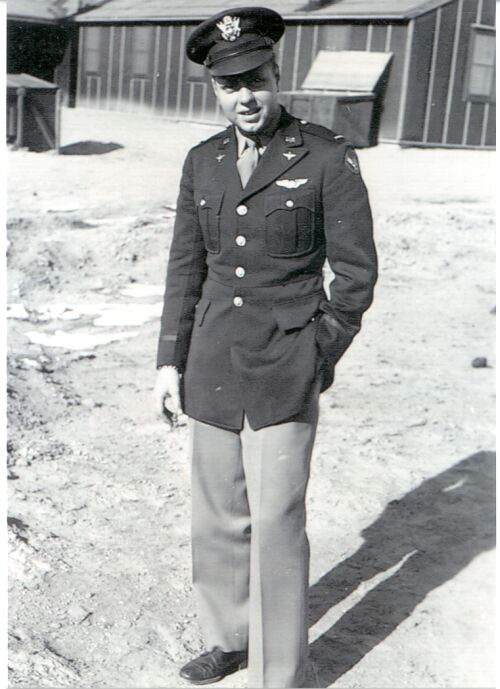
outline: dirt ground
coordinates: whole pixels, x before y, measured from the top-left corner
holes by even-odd
[[[215,129],[131,115],[80,109],[63,111],[63,154],[9,151],[8,242],[8,378],[10,687],[179,687],[178,666],[202,649],[190,584],[189,477],[186,424],[173,431],[155,416],[152,401],[161,298],[181,164],[187,149]],[[371,193],[381,267],[374,305],[365,317],[364,328],[338,367],[335,385],[321,398],[321,416],[308,496],[308,520],[311,545],[311,687],[494,687],[494,426],[495,328],[493,152],[405,149],[384,145],[360,152],[361,165]],[[225,679],[219,686],[245,687],[246,671]],[[487,366],[472,366],[477,357],[485,357]]]

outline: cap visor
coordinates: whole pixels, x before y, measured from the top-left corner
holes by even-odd
[[[273,57],[273,50],[269,48],[262,48],[254,51],[230,57],[217,63],[208,69],[212,76],[230,76],[240,74],[255,69],[269,60]]]

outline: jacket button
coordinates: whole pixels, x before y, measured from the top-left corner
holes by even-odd
[[[242,278],[244,277],[246,272],[244,268],[240,266],[239,266],[235,268],[235,273],[238,278]]]
[[[287,207],[292,208],[294,205],[294,201],[290,199],[286,201],[285,204]]]
[[[247,241],[246,237],[242,235],[238,235],[235,240],[236,244],[241,247],[245,246]]]
[[[242,204],[236,208],[237,215],[243,216],[247,214],[248,213],[248,209],[246,205]]]
[[[206,201],[205,199],[201,199],[199,203],[200,203],[200,206],[204,206],[206,205]]]
[[[234,306],[238,307],[242,307],[243,305],[243,300],[241,297],[237,296],[233,298],[233,302]]]

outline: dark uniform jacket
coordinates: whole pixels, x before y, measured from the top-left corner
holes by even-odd
[[[376,256],[372,234],[372,220],[367,194],[352,147],[328,129],[295,119],[283,110],[279,126],[244,190],[237,171],[237,140],[232,126],[190,150],[184,165],[168,269],[157,361],[157,365],[175,364],[182,374],[184,410],[191,417],[223,428],[241,429],[245,413],[254,430],[291,419],[306,418],[317,385],[323,390],[332,384],[335,365],[359,330],[362,314],[371,303],[376,276]],[[323,288],[322,268],[327,257],[334,274],[328,297]]]

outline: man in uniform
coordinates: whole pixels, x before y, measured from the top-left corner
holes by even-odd
[[[377,272],[369,203],[354,149],[330,130],[292,117],[278,103],[279,72],[272,49],[285,30],[281,16],[272,10],[256,7],[229,9],[198,25],[187,43],[187,58],[208,68],[217,100],[231,126],[191,149],[184,164],[169,262],[157,362],[159,370],[155,391],[159,408],[173,417],[183,409],[190,418],[192,453],[192,522],[193,576],[206,652],[183,667],[180,676],[195,684],[214,682],[248,663],[250,687],[303,687],[307,653],[307,605],[309,549],[305,528],[305,495],[316,428],[319,394],[332,384],[335,365],[361,327],[361,315],[370,305]],[[335,274],[327,297],[321,275],[326,258]]]

